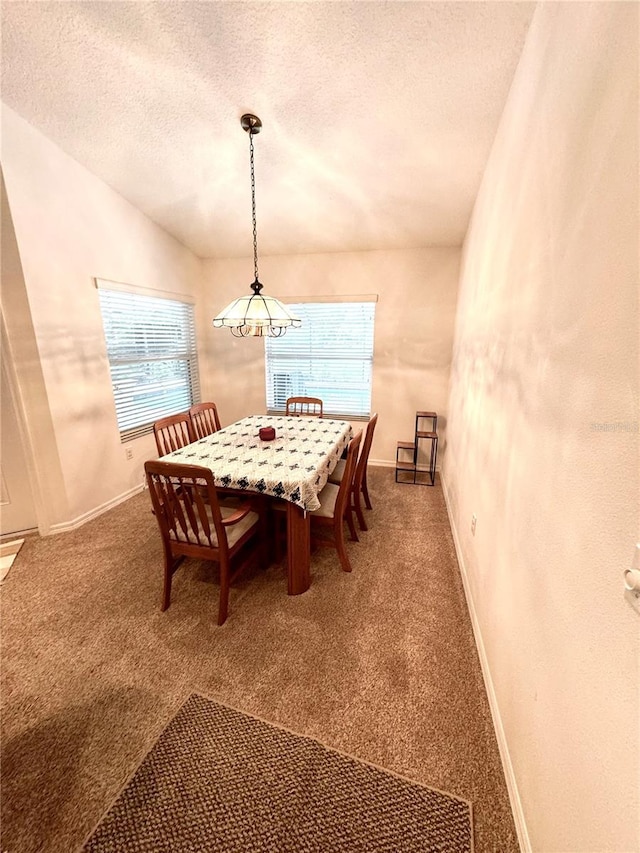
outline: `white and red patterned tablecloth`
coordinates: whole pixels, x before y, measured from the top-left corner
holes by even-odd
[[[213,471],[216,486],[268,494],[291,502],[310,512],[319,508],[318,494],[324,486],[353,435],[352,425],[346,421],[320,418],[286,417],[262,415],[247,417],[187,446],[162,457],[163,461],[200,465]],[[257,430],[267,426],[275,427],[276,437],[273,441],[261,441]]]

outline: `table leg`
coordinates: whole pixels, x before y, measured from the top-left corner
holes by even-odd
[[[305,592],[310,587],[310,516],[300,507],[287,500],[287,531],[288,553],[288,595],[297,595]]]

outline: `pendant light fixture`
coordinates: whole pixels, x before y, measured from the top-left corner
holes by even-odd
[[[229,327],[235,337],[256,336],[278,337],[286,333],[288,326],[301,327],[301,320],[293,316],[282,303],[273,297],[261,295],[263,285],[259,282],[258,271],[255,190],[253,136],[261,131],[262,123],[258,117],[252,114],[244,114],[241,119],[241,126],[249,134],[252,208],[254,267],[255,280],[251,285],[252,294],[240,297],[228,305],[213,321],[214,327]]]

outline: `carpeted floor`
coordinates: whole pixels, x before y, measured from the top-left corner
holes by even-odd
[[[11,853],[75,851],[188,696],[195,691],[426,785],[473,802],[476,853],[517,853],[515,832],[440,486],[433,488],[394,484],[392,469],[370,468],[370,489],[374,510],[366,514],[371,528],[349,547],[353,573],[342,573],[334,550],[320,549],[312,557],[313,587],[302,596],[287,597],[284,568],[277,566],[245,576],[231,591],[229,620],[220,628],[216,626],[217,590],[213,565],[190,561],[175,575],[171,608],[160,613],[161,545],[147,494],[142,493],[76,531],[44,539],[27,538],[2,588],[2,850]]]

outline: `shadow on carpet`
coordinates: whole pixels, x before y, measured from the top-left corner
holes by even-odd
[[[139,853],[222,851],[226,853],[306,853],[396,851],[423,853],[473,853],[471,805],[466,801],[416,783],[330,749],[312,739],[297,735],[193,693],[159,738],[82,849],[94,853],[112,851]]]

